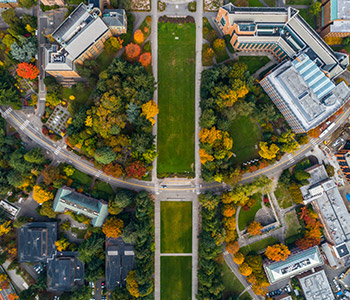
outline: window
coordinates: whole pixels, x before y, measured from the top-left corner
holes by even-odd
[[[222,17],[220,22],[222,26],[225,26],[226,22],[225,18],[223,17]]]

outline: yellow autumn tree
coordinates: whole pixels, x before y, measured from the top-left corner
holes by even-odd
[[[244,261],[245,258],[242,252],[236,252],[238,253],[234,254],[233,259],[236,264],[241,265]]]
[[[239,268],[239,271],[242,275],[247,276],[251,275],[252,273],[252,269],[248,264],[244,262]]]
[[[11,221],[6,221],[0,225],[0,236],[1,236],[5,235],[9,233],[11,229]]]
[[[214,157],[206,152],[204,149],[199,149],[199,153],[200,159],[201,164],[205,164],[208,161],[213,161],[214,159]]]
[[[130,294],[131,295],[137,298],[140,296],[138,288],[138,284],[135,279],[135,271],[130,271],[127,277],[126,278],[126,287]]]
[[[88,115],[85,120],[85,125],[88,127],[92,127],[93,125],[93,121],[91,115]]]
[[[37,203],[41,204],[45,202],[53,199],[54,197],[53,193],[44,189],[40,186],[39,185],[35,185],[33,189],[33,198]]]
[[[153,126],[155,122],[154,116],[155,117],[159,112],[159,110],[157,104],[152,100],[149,101],[141,106],[142,112],[141,116],[142,115],[145,115],[146,119],[150,121]]]
[[[70,244],[68,240],[64,238],[63,238],[59,240],[58,239],[55,243],[56,248],[57,246],[57,251],[61,251],[59,252],[66,250],[69,245]]]
[[[270,160],[276,157],[276,155],[279,151],[280,150],[278,146],[275,144],[271,144],[269,147],[267,143],[268,142],[261,142],[259,143],[260,151],[259,149],[259,154],[262,158]]]

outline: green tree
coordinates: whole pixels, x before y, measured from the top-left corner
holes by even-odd
[[[200,115],[200,120],[199,124],[201,127],[209,129],[215,125],[216,121],[216,117],[214,111],[211,109],[206,109],[208,110],[203,110],[201,116]]]
[[[20,7],[24,7],[28,9],[35,5],[38,2],[35,0],[19,0],[19,5]]]
[[[20,44],[19,43],[15,41],[11,46],[11,54],[14,59],[20,62],[25,62],[29,63],[36,54],[37,52],[37,47],[36,40],[33,38],[27,38],[20,36],[18,37]]]
[[[16,19],[15,15],[16,15],[15,9],[14,8],[10,8],[10,9],[5,10],[1,12],[1,15],[4,21],[9,25],[13,23]]]
[[[2,40],[2,43],[6,45],[6,47],[10,48],[11,46],[15,41],[15,40],[10,34],[6,34]]]
[[[126,207],[133,203],[135,199],[135,195],[132,191],[124,189],[121,189],[117,191],[113,200],[109,202],[109,212],[112,214],[118,214]]]
[[[334,167],[332,165],[328,164],[325,165],[326,171],[329,177],[333,177],[335,173]]]
[[[56,218],[57,213],[53,210],[53,200],[51,200],[43,203],[39,211],[40,215],[49,217],[50,218]]]
[[[98,162],[102,164],[108,164],[112,162],[116,159],[116,153],[109,147],[105,147],[97,149],[94,155],[94,157],[96,160]]]
[[[297,169],[294,171],[294,175],[297,180],[301,182],[310,178],[311,177],[310,173],[307,172],[301,169]]]
[[[320,13],[322,9],[322,3],[318,1],[314,2],[309,8],[309,12],[314,16],[316,16]]]
[[[131,8],[131,1],[129,0],[121,0],[121,4],[122,8],[123,8],[127,11],[129,11]]]
[[[79,254],[79,260],[83,262],[84,263],[88,263],[96,256],[98,252],[103,251],[104,240],[103,236],[97,234],[93,234],[89,239],[83,241],[83,243],[79,246],[78,250]]]
[[[342,44],[345,45],[350,45],[350,37],[345,37],[344,39],[343,37]]]
[[[41,148],[34,148],[32,149],[24,155],[24,158],[27,162],[37,164],[43,164],[46,162],[46,158],[44,156]]]

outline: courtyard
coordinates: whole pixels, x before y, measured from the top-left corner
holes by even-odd
[[[160,176],[164,175],[173,174],[185,175],[194,172],[194,136],[195,124],[194,120],[195,102],[195,23],[180,24],[168,23],[158,23],[158,104],[159,108],[158,125],[158,161],[157,171]]]

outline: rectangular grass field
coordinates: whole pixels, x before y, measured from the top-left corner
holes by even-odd
[[[161,300],[191,300],[192,288],[192,256],[162,256],[161,259]]]
[[[192,253],[192,202],[188,201],[184,202],[172,201],[161,201],[161,253]]]
[[[195,106],[195,32],[196,28],[194,23],[181,24],[165,23],[158,23],[158,104],[159,108],[158,123],[158,131],[157,135],[158,141],[158,174],[171,173],[181,174],[194,171],[194,156]]]

